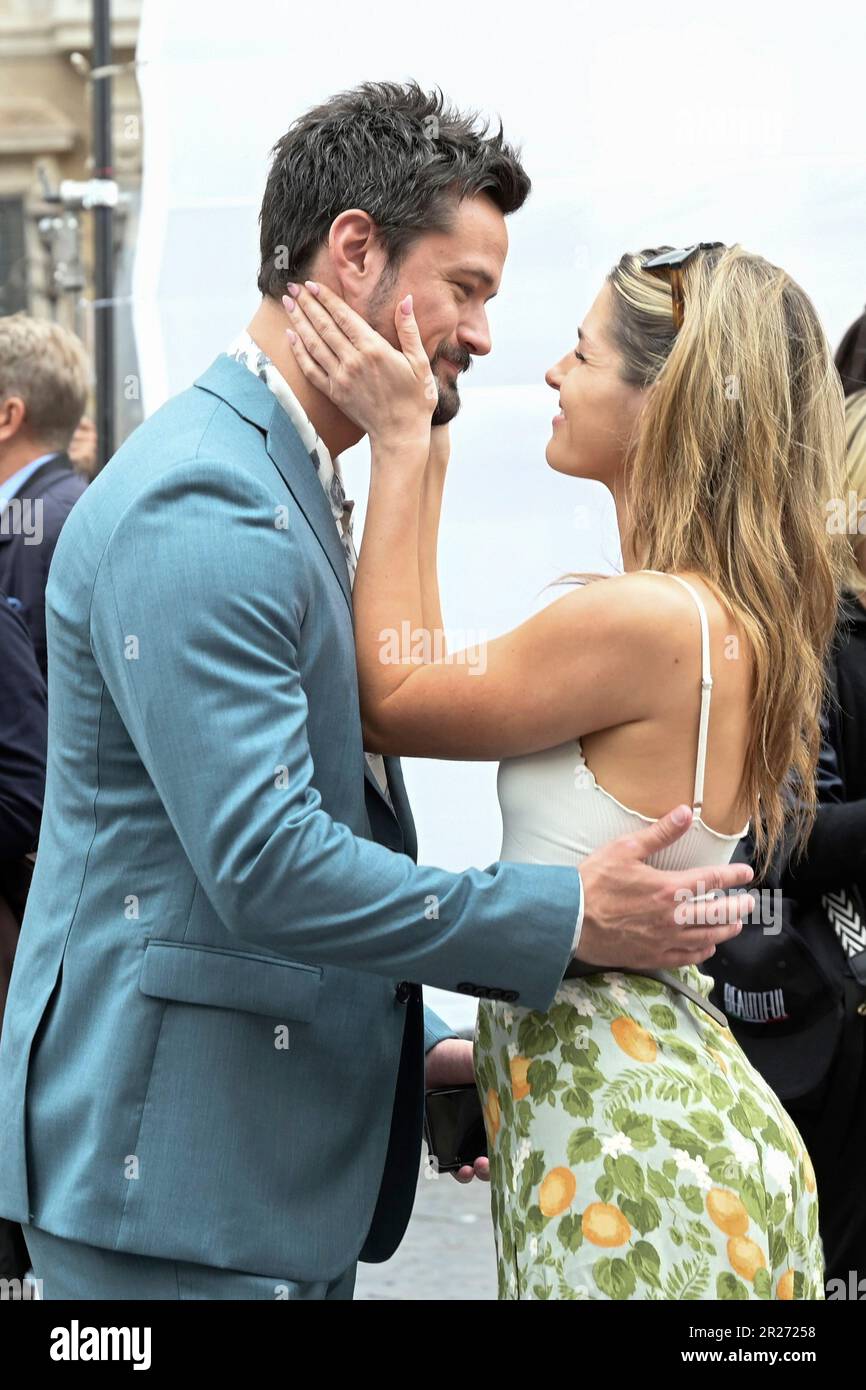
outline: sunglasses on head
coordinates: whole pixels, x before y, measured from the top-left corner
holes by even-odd
[[[668,279],[671,288],[673,320],[675,331],[679,331],[684,321],[684,300],[682,282],[682,268],[700,251],[718,249],[724,249],[724,242],[697,243],[689,247],[668,251],[642,262],[642,268],[652,274]]]

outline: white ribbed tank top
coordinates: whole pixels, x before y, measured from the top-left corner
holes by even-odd
[[[579,738],[546,750],[501,761],[498,768],[497,787],[503,823],[502,861],[530,862],[578,867],[584,858],[606,843],[657,820],[627,807],[599,785],[586,763]],[[734,834],[723,834],[707,825],[701,818],[712,683],[708,620],[704,602],[691,584],[677,575],[666,574],[690,592],[700,612],[702,651],[701,697],[693,803],[694,819],[688,831],[672,845],[651,856],[647,862],[658,868],[673,870],[728,862],[740,838],[749,829],[749,823]],[[664,574],[647,569],[641,573]]]

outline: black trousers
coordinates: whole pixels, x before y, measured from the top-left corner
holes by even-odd
[[[0,1218],[0,1278],[11,1280],[22,1280],[30,1266],[30,1261],[20,1225],[5,1218]]]

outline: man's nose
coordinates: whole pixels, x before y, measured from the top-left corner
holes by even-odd
[[[458,327],[458,341],[474,356],[483,356],[490,353],[492,346],[492,342],[487,315],[483,310],[462,324]]]

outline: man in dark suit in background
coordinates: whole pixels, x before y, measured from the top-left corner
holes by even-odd
[[[0,589],[16,602],[31,632],[35,653],[43,678],[47,678],[44,597],[49,568],[59,534],[72,507],[86,487],[86,480],[74,471],[65,451],[85,410],[90,372],[84,348],[76,337],[55,323],[18,314],[0,318]]]

